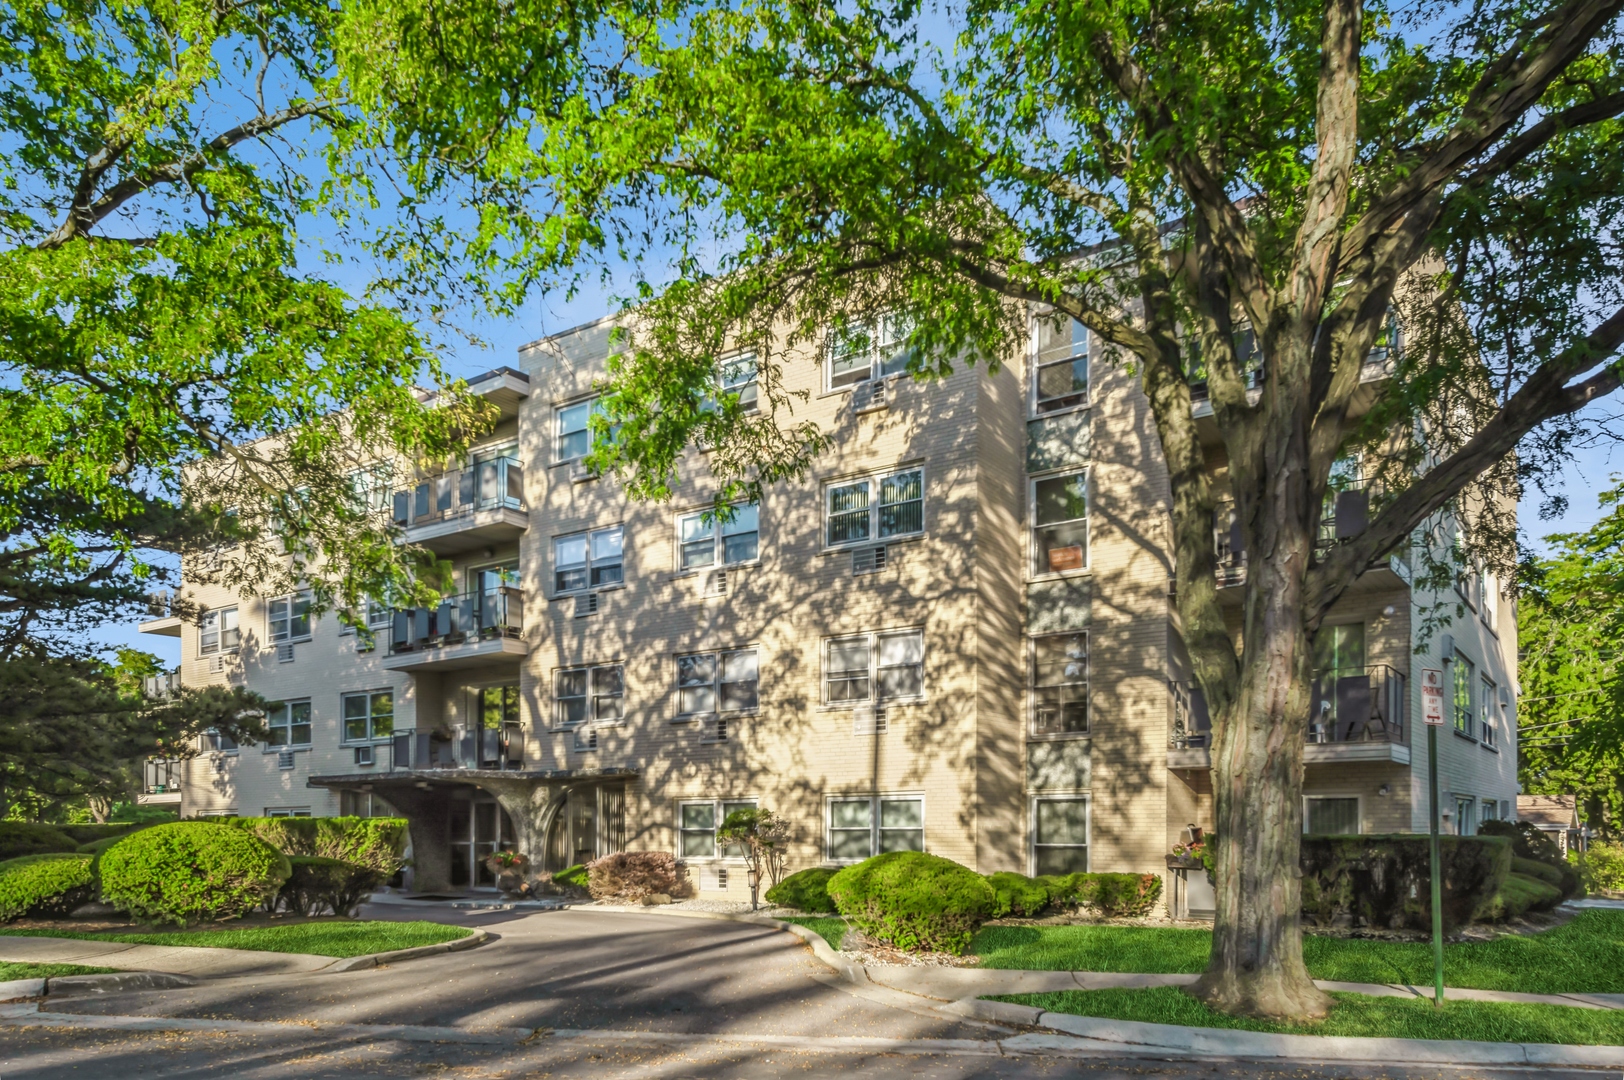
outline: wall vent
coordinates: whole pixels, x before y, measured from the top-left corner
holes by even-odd
[[[208,667],[209,674],[219,674],[225,672],[225,661],[223,656],[216,655],[209,658]]]
[[[865,736],[883,733],[888,730],[885,711],[871,706],[862,706],[853,709],[853,735],[858,736]]]
[[[600,609],[600,596],[596,591],[575,596],[574,618],[585,618],[597,614]]]
[[[882,377],[855,384],[852,401],[854,411],[861,412],[884,410],[889,408],[889,380]]]
[[[855,549],[852,553],[852,574],[859,575],[872,573],[885,569],[888,559],[888,548],[884,545],[873,546]]]
[[[294,661],[295,657],[294,645],[291,643],[277,645],[277,659],[279,663],[289,663]]]
[[[724,717],[709,717],[701,720],[700,739],[701,744],[726,742],[729,738],[729,720]]]
[[[574,729],[573,749],[579,752],[592,751],[598,749],[598,734],[597,729],[585,724]]]
[[[375,760],[374,755],[374,746],[367,745],[354,747],[354,764],[358,766],[372,766]]]
[[[295,755],[293,751],[289,750],[285,750],[278,753],[278,768],[281,770],[290,770],[294,768],[295,764]]]
[[[729,887],[728,876],[728,868],[717,868],[716,873],[716,886],[718,890],[725,890]]]
[[[727,570],[723,569],[714,569],[702,572],[700,576],[700,591],[702,596],[719,596],[726,595],[728,590]]]

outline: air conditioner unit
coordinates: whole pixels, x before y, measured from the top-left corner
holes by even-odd
[[[571,467],[570,478],[573,483],[582,483],[598,479],[598,473],[577,462]]]
[[[288,663],[293,662],[295,658],[294,645],[291,643],[277,645],[277,659],[279,663]]]
[[[700,729],[700,740],[701,744],[710,743],[719,743],[728,741],[729,735],[729,722],[727,718],[721,717],[710,717],[702,719]]]
[[[575,596],[574,613],[574,618],[585,618],[596,614],[600,609],[600,597],[598,593],[592,592]]]
[[[869,706],[861,706],[853,709],[853,735],[858,736],[875,735],[887,731],[887,724],[884,710]]]
[[[854,411],[861,413],[873,410],[883,410],[889,408],[889,382],[883,377],[879,377],[855,385],[853,394],[852,403]]]
[[[723,569],[712,569],[701,572],[699,576],[699,587],[701,596],[717,596],[726,595],[728,588],[727,571]]]
[[[223,656],[216,655],[209,658],[208,668],[209,674],[219,674],[225,672],[225,661]]]
[[[573,749],[578,752],[593,751],[598,748],[598,734],[596,729],[589,725],[583,725],[574,729]]]
[[[354,764],[358,766],[372,766],[375,760],[374,755],[374,747],[370,745],[365,746],[358,746],[354,748]]]
[[[888,550],[885,544],[855,549],[852,553],[852,574],[857,575],[872,573],[885,569],[888,559]]]
[[[278,766],[279,770],[290,770],[294,768],[295,764],[295,753],[289,750],[279,751],[278,758]]]

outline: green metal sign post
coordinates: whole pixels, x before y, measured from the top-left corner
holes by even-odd
[[[1443,962],[1442,900],[1438,763],[1438,729],[1443,723],[1443,672],[1439,669],[1423,669],[1421,690],[1424,719],[1428,737],[1431,917],[1434,959],[1435,1006],[1442,1006],[1444,999]]]

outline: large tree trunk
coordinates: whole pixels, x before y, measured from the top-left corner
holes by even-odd
[[[1216,840],[1216,915],[1210,964],[1192,992],[1215,1008],[1234,1015],[1296,1020],[1326,1016],[1332,1001],[1314,985],[1304,965],[1300,928],[1300,841],[1302,829],[1303,755],[1309,707],[1310,648],[1301,608],[1303,572],[1313,548],[1306,522],[1289,498],[1270,507],[1260,530],[1265,541],[1248,556],[1247,606],[1239,693],[1226,713],[1215,718],[1213,758]]]

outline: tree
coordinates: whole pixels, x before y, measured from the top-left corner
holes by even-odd
[[[731,811],[718,829],[716,842],[724,847],[731,846],[741,851],[748,868],[752,910],[757,909],[759,890],[765,874],[769,888],[776,886],[781,879],[784,866],[789,829],[788,823],[770,810],[754,807],[746,807]]]
[[[1620,284],[1620,0],[1560,0],[1547,6],[1484,0],[1446,9],[1331,0],[1211,5],[1175,0],[1057,4],[973,0],[944,27],[915,4],[607,3],[562,11],[425,0],[359,0],[353,11],[374,36],[353,78],[364,105],[421,175],[474,184],[486,205],[467,255],[490,268],[509,246],[520,288],[553,269],[569,280],[629,260],[637,330],[612,368],[593,458],[641,497],[665,496],[690,444],[705,444],[720,506],[806,469],[823,435],[799,422],[778,373],[790,350],[890,313],[909,327],[910,371],[919,378],[1017,353],[1034,307],[1079,320],[1142,378],[1170,475],[1178,616],[1213,718],[1218,907],[1210,965],[1194,992],[1226,1011],[1283,1019],[1319,1016],[1329,1007],[1302,963],[1297,870],[1312,640],[1324,616],[1362,572],[1426,528],[1421,585],[1446,582],[1461,554],[1510,565],[1510,507],[1577,431],[1576,411],[1617,388],[1624,315]],[[1322,548],[1315,544],[1335,465],[1361,449],[1380,467],[1383,492],[1363,534]],[[1214,513],[1231,496],[1249,557],[1241,635],[1228,633],[1217,600]],[[719,359],[739,347],[757,351],[762,408],[753,414],[713,389]],[[1374,387],[1360,373],[1397,313],[1403,341]],[[1221,455],[1203,447],[1191,410],[1204,387],[1224,440]],[[1262,367],[1237,346],[1251,328]]]
[[[1528,562],[1523,569],[1518,614],[1520,699],[1518,718],[1519,782],[1528,794],[1575,794],[1583,816],[1607,838],[1616,840],[1624,823],[1624,678],[1619,665],[1624,650],[1624,488],[1615,487],[1600,496],[1601,506],[1612,508],[1602,520],[1584,533],[1554,536],[1555,554]]]

